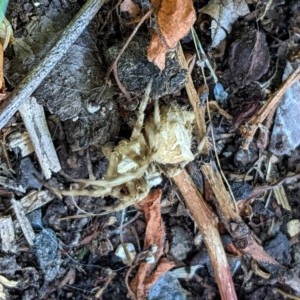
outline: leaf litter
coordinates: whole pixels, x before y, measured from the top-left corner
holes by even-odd
[[[28,144],[22,145],[22,152],[31,161],[32,177],[39,185],[24,184],[25,164],[20,175],[16,166],[26,158],[20,158],[18,147],[6,150],[6,142],[17,138],[14,145],[22,144],[22,133],[28,129],[17,113],[2,131],[1,174],[1,219],[10,217],[9,237],[4,229],[0,231],[2,247],[2,264],[10,261],[1,273],[1,297],[32,299],[37,296],[46,299],[60,295],[77,299],[88,297],[107,299],[116,298],[149,299],[167,299],[171,295],[180,299],[208,298],[237,299],[237,294],[243,298],[264,298],[270,293],[286,297],[299,297],[299,222],[298,201],[294,195],[299,191],[297,120],[298,116],[297,93],[300,74],[297,55],[299,48],[298,23],[299,3],[264,2],[257,6],[249,1],[205,1],[196,4],[191,1],[123,1],[105,3],[90,25],[34,93],[46,111],[45,116],[55,147],[42,147],[58,157],[65,172],[55,174],[46,182],[38,164],[39,156],[32,154],[38,143],[30,151]],[[7,16],[13,27],[16,43],[7,47],[4,71],[8,98],[11,90],[18,90],[20,81],[31,71],[38,59],[42,61],[60,37],[46,30],[61,32],[82,5],[73,1],[41,1],[36,7],[25,0],[25,4],[9,3]],[[176,254],[176,244],[188,237],[195,236],[185,253]],[[184,51],[198,55],[197,62],[188,69]],[[115,81],[110,81],[105,73],[111,63]],[[115,255],[121,244],[126,260]],[[7,107],[4,100],[0,117],[3,121]],[[176,278],[168,271],[173,268],[181,276]],[[86,6],[96,4],[96,0],[88,0]],[[293,18],[287,22],[283,21],[289,13]],[[12,203],[16,217],[9,212]],[[27,207],[36,208],[28,215]],[[134,256],[130,256],[129,249],[134,249]]]

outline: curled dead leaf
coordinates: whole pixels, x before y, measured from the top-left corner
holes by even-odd
[[[162,0],[159,4],[157,0],[152,0],[152,7],[158,7],[157,14],[157,19],[158,31],[153,34],[148,49],[148,60],[154,63],[162,70],[165,68],[165,63],[166,53],[171,49],[175,48],[180,39],[187,35],[196,19],[196,16],[192,0]]]
[[[226,34],[231,32],[232,26],[233,24],[239,17],[244,16],[250,12],[246,0],[211,0],[207,5],[200,10],[200,12],[206,14],[210,15],[213,19],[211,25],[212,48],[216,48],[226,37]]]
[[[144,299],[153,283],[162,275],[173,267],[175,263],[170,262],[165,259],[160,259],[163,253],[164,241],[164,237],[165,235],[163,223],[161,218],[160,203],[162,191],[159,189],[150,192],[146,199],[141,202],[141,207],[144,212],[147,225],[144,241],[144,248],[150,251],[154,257],[154,260],[150,262],[141,262],[138,269],[137,273],[130,283],[130,287],[136,299]]]
[[[251,30],[237,41],[234,42],[231,48],[230,53],[229,61],[231,73],[236,83],[240,87],[242,87],[260,79],[269,69],[270,56],[268,46],[266,39],[266,35],[261,31],[257,30]]]

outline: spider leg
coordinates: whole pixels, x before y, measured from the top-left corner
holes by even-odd
[[[145,118],[144,112],[146,108],[149,101],[149,97],[151,92],[152,87],[153,79],[151,79],[148,84],[146,88],[144,96],[140,103],[137,121],[136,122],[131,136],[131,140],[136,140],[140,136],[144,123],[144,116]]]
[[[161,117],[159,108],[159,104],[157,99],[155,99],[154,102],[154,110],[153,114],[154,128],[155,134],[151,137],[154,143],[153,142],[153,147],[151,150],[153,153],[157,151],[159,140],[159,134],[161,126]]]
[[[100,188],[95,189],[91,189],[87,190],[88,189],[76,190],[77,189],[71,190],[63,190],[53,189],[53,191],[58,193],[64,196],[82,196],[99,197],[103,197],[111,193],[111,189],[112,188],[108,187],[100,189]]]
[[[120,175],[114,178],[109,178],[101,180],[94,180],[86,179],[74,180],[74,182],[85,184],[85,187],[89,186],[106,189],[106,188],[110,189],[123,184],[127,182],[143,176],[143,175],[146,171],[148,167],[148,164],[145,164],[138,169],[132,172]],[[66,193],[69,192],[65,191],[61,194]]]

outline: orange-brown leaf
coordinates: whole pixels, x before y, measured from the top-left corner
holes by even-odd
[[[161,38],[156,34],[158,33],[153,32],[152,37],[150,43],[148,47],[147,56],[148,56],[148,60],[154,63],[158,66],[160,70],[163,70],[165,67],[166,53],[167,53],[169,49],[166,47],[164,43],[162,43]]]
[[[172,48],[176,47],[177,43],[187,34],[196,20],[196,16],[192,0],[162,0],[157,19],[160,30],[166,42],[168,47]]]
[[[163,223],[161,218],[160,203],[162,192],[160,189],[157,189],[150,193],[149,193],[148,197],[140,203],[141,206],[144,212],[145,217],[147,224],[144,241],[144,248],[148,248],[152,245],[156,245],[160,251],[155,252],[158,258],[162,253],[158,253],[163,250],[164,235],[164,228]]]
[[[159,261],[159,260],[163,253],[164,243],[164,235],[165,235],[163,223],[161,218],[160,203],[162,193],[163,192],[159,189],[152,191],[141,203],[141,206],[144,213],[147,224],[144,241],[144,249],[146,250],[150,248],[150,246],[157,246],[157,251],[153,254],[155,258],[155,263],[153,264],[148,263],[144,262],[140,263],[137,273],[131,282],[130,285],[131,290],[134,292],[136,299],[144,299],[148,291],[151,286],[159,277],[170,269],[174,266],[174,264],[163,259]],[[152,274],[152,270],[156,267],[156,269]]]
[[[168,50],[175,48],[180,39],[181,39],[188,33],[196,19],[196,16],[192,0],[162,0],[160,4],[157,12],[158,34],[153,35],[148,48],[148,59],[153,62],[162,70],[165,66],[165,56]],[[157,0],[152,0],[152,5],[154,8],[157,7]]]

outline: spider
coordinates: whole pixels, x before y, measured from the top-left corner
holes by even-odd
[[[173,166],[182,167],[194,159],[191,149],[192,133],[192,127],[194,119],[194,113],[171,105],[170,107],[165,106],[159,107],[158,100],[154,100],[154,111],[144,120],[145,116],[144,112],[149,101],[149,95],[151,91],[152,81],[150,81],[146,89],[145,94],[140,104],[137,120],[133,129],[132,134],[129,140],[123,140],[111,151],[106,150],[105,154],[109,161],[107,173],[103,180],[73,180],[81,185],[80,189],[55,191],[59,194],[66,196],[85,196],[100,197],[109,195],[117,198],[121,201],[113,207],[103,208],[104,212],[96,215],[105,214],[123,209],[142,200],[148,195],[150,188],[160,183],[159,181],[150,179],[160,178],[157,171],[157,164],[167,165],[168,169]]]

